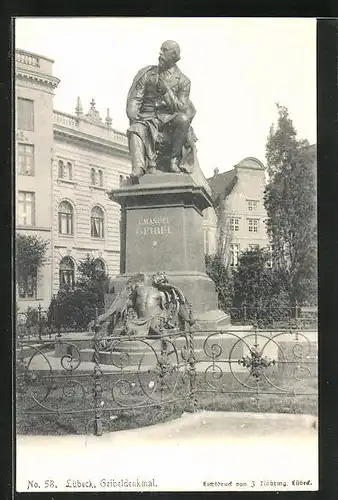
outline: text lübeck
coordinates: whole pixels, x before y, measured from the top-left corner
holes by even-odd
[[[67,479],[66,486],[66,488],[96,488],[96,485],[93,485],[92,481],[91,480],[83,481],[71,479]]]

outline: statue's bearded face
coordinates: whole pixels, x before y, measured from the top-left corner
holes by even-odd
[[[164,42],[161,47],[159,56],[158,61],[159,67],[162,69],[168,69],[172,67],[177,61],[179,57],[179,49],[178,45],[174,42],[168,41],[169,42]]]

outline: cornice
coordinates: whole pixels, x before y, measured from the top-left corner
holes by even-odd
[[[16,77],[35,82],[45,85],[54,89],[59,85],[60,79],[51,75],[46,75],[42,73],[39,73],[31,71],[24,71],[26,70],[20,68],[16,68]]]
[[[54,123],[53,128],[54,138],[62,141],[69,142],[80,145],[86,145],[95,150],[105,152],[113,152],[130,160],[130,155],[128,147],[105,139],[80,132],[81,131],[72,130],[67,127]]]

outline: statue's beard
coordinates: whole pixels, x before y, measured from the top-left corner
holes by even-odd
[[[165,71],[169,69],[175,65],[175,60],[174,62],[171,58],[170,60],[162,59],[163,60],[159,60],[158,63],[159,72],[161,72]]]

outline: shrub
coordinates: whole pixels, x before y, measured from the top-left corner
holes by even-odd
[[[229,310],[232,306],[233,286],[233,282],[231,270],[225,263],[223,258],[218,255],[206,255],[205,258],[206,268],[206,272],[210,278],[214,281],[219,302],[219,308],[225,311]]]
[[[79,275],[76,284],[72,287],[66,285],[61,288],[56,297],[52,298],[48,313],[48,323],[53,324],[57,328],[64,328],[68,330],[81,331],[87,329],[89,322],[95,318],[96,312],[102,313],[104,309],[104,298],[109,289],[109,276],[103,271],[98,269],[93,258],[87,257],[84,261],[80,262],[78,268]]]

